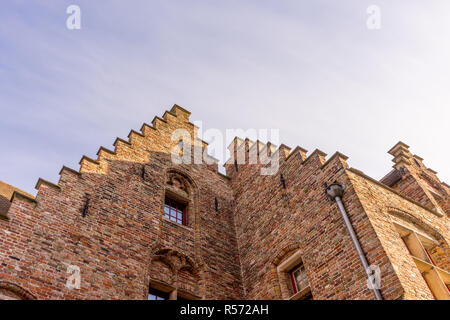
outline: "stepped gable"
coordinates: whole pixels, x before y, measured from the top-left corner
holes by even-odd
[[[202,148],[202,153],[209,143],[197,138],[197,133],[198,129],[194,124],[189,121],[190,112],[176,104],[169,111],[165,111],[162,118],[157,116],[151,121],[152,125],[145,123],[141,126],[140,132],[131,129],[127,140],[117,137],[113,144],[114,148],[113,150],[101,146],[98,151],[96,160],[84,154],[79,162],[81,168],[77,170],[65,166],[59,171],[60,176],[67,175],[82,178],[83,173],[106,174],[111,161],[128,161],[136,163],[146,163],[151,152],[160,152],[169,154],[176,142],[169,141],[165,144],[157,143],[151,143],[162,139],[164,135],[170,134],[173,130],[180,128],[188,131],[191,137],[190,145],[194,148]],[[55,190],[60,190],[60,181],[55,183],[39,178],[35,188],[38,190],[36,198],[28,193],[4,183],[0,185],[1,197],[0,212],[5,216],[9,207],[7,199],[13,201],[16,196],[31,202],[36,201],[42,188],[51,188]],[[208,167],[219,175],[222,176],[218,171],[218,160],[208,155],[207,160],[209,164]]]
[[[58,183],[39,178],[36,184],[37,197],[14,190],[7,214],[0,221],[0,257],[6,269],[0,268],[0,278],[16,284],[39,299],[63,298],[68,299],[142,299],[148,291],[148,283],[165,282],[164,288],[177,288],[180,297],[197,299],[216,297],[238,299],[241,295],[238,258],[235,246],[232,211],[232,193],[228,178],[217,171],[217,160],[210,157],[211,163],[175,164],[170,158],[180,141],[172,137],[177,128],[191,136],[182,147],[205,152],[208,144],[197,137],[198,128],[189,121],[190,112],[176,105],[160,117],[155,117],[150,124],[144,123],[139,131],[131,130],[127,139],[117,138],[112,148],[100,147],[95,158],[87,154],[81,157],[79,171],[63,165]],[[184,206],[183,225],[173,222],[164,213],[164,205],[167,198]],[[82,290],[72,290],[66,287],[66,270],[68,265],[80,266],[82,277]],[[27,268],[28,261],[37,264],[39,268]],[[28,279],[36,279],[32,284]],[[171,248],[158,250],[154,248]]]
[[[9,207],[7,215],[0,215],[0,293],[9,296],[43,299],[146,299],[148,293],[157,290],[168,294],[169,299],[374,299],[374,294],[367,288],[367,277],[342,217],[344,208],[369,265],[379,266],[382,280],[380,292],[384,300],[449,298],[450,260],[448,225],[448,185],[439,180],[435,171],[425,166],[422,157],[410,153],[408,145],[400,141],[389,152],[394,158],[394,169],[379,182],[347,164],[348,157],[338,151],[329,156],[317,148],[310,153],[300,146],[292,147],[236,137],[229,146],[230,158],[225,162],[226,176],[217,172],[217,159],[201,164],[173,163],[171,153],[184,154],[185,150],[206,151],[207,143],[197,138],[198,128],[189,121],[190,112],[176,105],[171,110],[143,125],[139,131],[131,130],[127,139],[117,138],[112,149],[100,147],[96,157],[82,156],[79,171],[63,166],[57,184],[41,178],[36,183],[37,197],[9,187],[5,199]],[[68,266],[79,266],[82,278],[81,287],[75,290],[67,287]],[[303,265],[308,287],[296,293],[291,278]],[[341,202],[331,200],[326,191],[333,182],[342,185]],[[189,141],[184,135],[172,136],[177,129],[189,134]],[[275,170],[263,175],[262,170],[273,168],[274,163]]]
[[[393,156],[394,169],[381,179],[380,182],[390,187],[403,195],[416,201],[439,214],[450,214],[450,196],[448,186],[438,178],[436,171],[425,166],[423,158],[417,155],[413,155],[409,150],[409,146],[403,142],[400,141],[387,152]]]
[[[2,181],[0,181],[0,218],[6,218],[11,202],[14,193],[19,193],[23,195],[32,199],[34,199],[34,196],[18,188],[6,183]]]
[[[261,166],[268,166],[273,161],[278,161],[280,169],[285,166],[287,162],[297,162],[304,167],[311,163],[315,164],[313,166],[319,170],[323,169],[333,158],[338,157],[344,167],[348,168],[346,161],[348,157],[337,151],[326,161],[327,154],[317,148],[307,157],[307,150],[297,145],[294,149],[283,144],[278,147],[271,142],[263,143],[259,140],[253,141],[247,138],[243,139],[235,137],[229,145],[228,148],[230,155],[224,165],[227,171],[227,176],[232,177],[236,172],[241,174],[250,170],[255,174],[260,173],[254,168],[261,168]]]

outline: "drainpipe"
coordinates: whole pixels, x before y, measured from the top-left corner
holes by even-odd
[[[353,228],[341,199],[344,192],[345,186],[341,185],[337,183],[333,183],[325,189],[329,199],[336,201],[345,224],[359,257],[362,265],[371,284],[372,273],[370,269],[366,258],[363,252],[358,239]],[[380,289],[372,288],[372,290],[377,300],[383,300],[383,299],[379,290]]]

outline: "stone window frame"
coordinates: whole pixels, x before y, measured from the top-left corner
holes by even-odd
[[[291,274],[299,265],[304,265],[306,271],[306,267],[302,258],[301,254],[301,250],[297,250],[296,252],[291,255],[277,266],[277,271],[279,282],[281,288],[286,288],[289,290],[281,290],[282,294],[282,298],[285,300],[300,300],[307,299],[312,297],[311,286],[308,278],[308,284],[305,288],[300,291],[295,293],[293,286],[291,282]],[[289,296],[283,293],[287,291],[293,293]]]
[[[416,230],[413,230],[398,222],[393,221],[394,226],[408,251],[428,286],[433,296],[438,300],[450,300],[450,291],[449,287],[450,283],[450,272],[442,269],[435,265],[430,255],[428,250],[439,244],[436,240],[426,234]]]
[[[171,168],[166,171],[166,182],[162,194],[161,216],[164,221],[173,225],[190,230],[194,229],[196,224],[196,213],[197,185],[193,180],[184,170],[180,170],[175,168]],[[166,217],[164,211],[166,197],[174,201],[182,203],[186,205],[185,220],[186,224],[181,224],[171,220]],[[167,183],[171,176],[182,182],[183,186],[190,190],[181,190]]]

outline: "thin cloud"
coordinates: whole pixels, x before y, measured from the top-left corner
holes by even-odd
[[[448,34],[450,23],[446,14],[450,9],[449,1],[378,1],[382,14],[382,30],[370,31],[366,28],[366,8],[373,3],[362,1],[201,1],[76,1],[82,10],[82,30],[70,31],[65,28],[66,8],[73,1],[9,1],[0,11],[0,146],[9,156],[0,158],[0,179],[31,192],[39,176],[57,182],[59,170],[63,164],[76,168],[82,155],[94,156],[100,145],[110,147],[116,136],[126,137],[130,128],[137,129],[176,102],[192,111],[192,120],[201,120],[206,128],[279,128],[281,142],[291,146],[299,145],[311,151],[318,148],[330,154],[338,150],[350,156],[349,163],[378,179],[390,170],[391,163],[386,151],[400,139],[411,145],[411,151],[423,157],[427,165],[436,170],[443,181],[450,177],[446,161],[450,155],[447,147],[450,92],[448,88],[450,69]]]

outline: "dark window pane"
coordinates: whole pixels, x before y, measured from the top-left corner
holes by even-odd
[[[180,224],[186,225],[186,204],[177,201],[170,198],[166,196],[165,199],[164,212],[164,216],[170,220]]]
[[[168,293],[162,292],[151,288],[149,289],[148,300],[167,300],[168,298]]]

